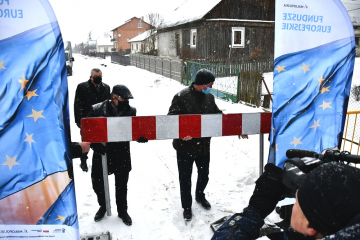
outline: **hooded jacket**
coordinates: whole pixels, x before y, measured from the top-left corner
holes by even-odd
[[[196,90],[192,85],[184,89],[178,93],[174,96],[169,110],[168,115],[200,114],[222,114],[222,111],[218,107],[215,102],[214,96],[211,94],[205,94]],[[173,139],[173,145],[174,149],[184,154],[195,155],[207,155],[210,151],[210,136],[205,138],[193,138],[192,140],[186,141],[179,139]]]
[[[109,175],[116,171],[131,171],[131,166],[130,145],[128,140],[124,142],[110,142],[106,143],[106,151],[107,155],[108,167]],[[129,106],[122,111],[118,111],[115,116],[113,112],[113,107],[111,104],[111,100],[106,100],[106,101],[96,104],[92,106],[90,111],[86,117],[113,117],[132,116],[136,116],[136,108]],[[94,155],[93,160],[97,161],[101,161],[101,154],[95,151]]]

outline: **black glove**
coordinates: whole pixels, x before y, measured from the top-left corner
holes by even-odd
[[[82,154],[82,155],[80,159],[81,160],[80,167],[84,172],[87,172],[88,170],[87,162],[86,161],[88,158],[87,154],[89,153],[87,152],[83,153]]]
[[[249,202],[249,206],[255,208],[259,211],[263,218],[270,214],[275,208],[277,204],[280,200],[284,199],[283,194],[285,187],[282,182],[282,169],[278,167],[271,163],[266,164],[264,173],[257,179],[255,189],[251,197]]]
[[[101,143],[91,143],[90,146],[94,151],[95,152],[97,152],[101,154],[101,155],[105,155],[106,153],[106,146],[105,146]]]
[[[137,141],[139,143],[147,143],[148,141],[148,139],[144,137],[140,137]]]

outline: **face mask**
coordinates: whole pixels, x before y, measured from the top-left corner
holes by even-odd
[[[98,76],[99,77],[93,77],[93,82],[96,84],[100,84],[102,80],[102,77]]]
[[[202,89],[202,92],[205,94],[209,94],[211,92],[211,88],[208,87],[206,90]]]
[[[119,101],[118,99],[118,102],[117,109],[121,111],[129,107],[129,102],[127,101]]]

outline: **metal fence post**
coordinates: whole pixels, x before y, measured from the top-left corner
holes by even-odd
[[[259,153],[260,151],[259,162],[259,176],[261,176],[263,172],[263,170],[264,164],[263,166],[264,160],[264,134],[260,134],[259,136],[260,144],[260,148]]]
[[[107,155],[106,152],[103,156],[102,154],[102,160],[103,176],[104,188],[105,194],[106,208],[107,212],[107,216],[111,216],[111,209],[110,200],[109,189],[108,174],[107,159]],[[106,146],[106,143],[101,143],[105,146]]]

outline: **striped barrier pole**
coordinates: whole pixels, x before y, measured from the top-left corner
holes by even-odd
[[[214,114],[192,115],[170,115],[150,116],[128,117],[107,117],[85,118],[81,120],[81,129],[82,141],[86,142],[99,143],[126,141],[136,141],[141,137],[151,140],[157,140],[183,138],[190,135],[192,138],[225,136],[238,135],[245,135],[260,134],[260,153],[259,174],[261,175],[263,171],[264,143],[263,134],[270,133],[271,125],[271,113],[246,113],[242,114]],[[108,184],[104,184],[107,214],[111,215],[109,188]],[[106,156],[102,156],[102,160],[104,175],[104,183],[108,181]]]

